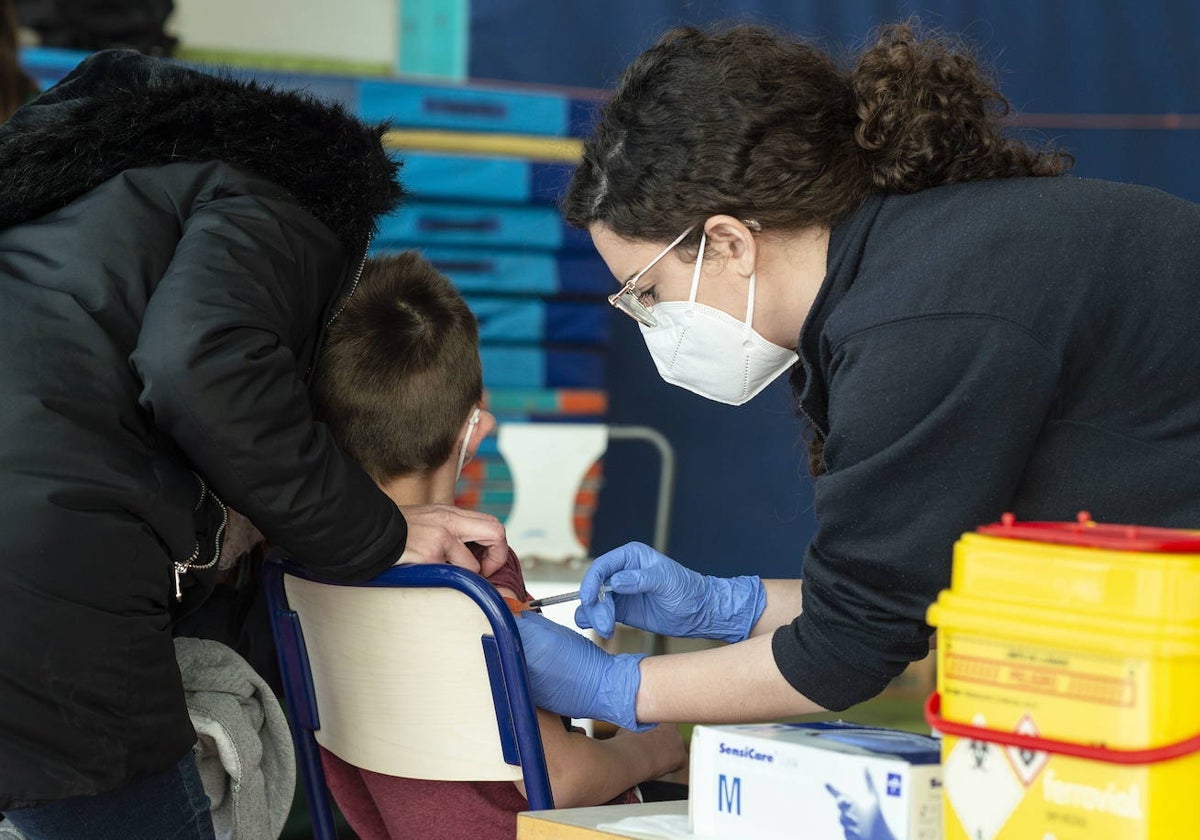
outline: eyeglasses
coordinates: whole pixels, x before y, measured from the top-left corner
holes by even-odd
[[[697,227],[693,225],[682,233],[642,269],[630,278],[618,292],[608,297],[608,303],[646,327],[653,327],[657,325],[657,321],[653,315],[651,309],[642,303],[636,291],[636,286],[640,279],[689,235]]]

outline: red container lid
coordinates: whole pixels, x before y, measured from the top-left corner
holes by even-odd
[[[1075,522],[1018,522],[1012,513],[1003,514],[1001,522],[980,527],[977,532],[984,535],[1049,543],[1116,550],[1156,553],[1200,553],[1200,533],[1183,530],[1132,525],[1100,523],[1093,521],[1087,512],[1080,512]]]

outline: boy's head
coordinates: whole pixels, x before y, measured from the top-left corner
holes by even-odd
[[[326,423],[340,446],[380,484],[404,475],[432,472],[457,456],[467,422],[483,395],[477,321],[451,283],[415,252],[367,260],[357,288],[329,331],[318,363],[312,391],[316,417]],[[479,435],[469,445],[477,446]]]

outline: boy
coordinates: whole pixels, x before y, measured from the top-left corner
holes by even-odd
[[[495,426],[494,417],[481,409],[482,379],[476,319],[448,280],[414,252],[367,261],[358,289],[328,333],[313,386],[314,409],[344,450],[359,462],[385,493],[400,505],[452,503],[456,482],[463,465]],[[391,777],[356,768],[323,750],[322,757],[331,791],[350,824],[363,840],[409,835],[448,840],[515,837],[517,812],[528,808],[521,782],[439,782]],[[676,727],[663,726],[641,733],[620,732],[610,740],[599,741],[567,728],[560,717],[539,709],[538,717],[556,807],[572,807],[636,801],[630,787],[681,768],[687,757]],[[507,564],[489,577],[503,595],[528,600],[518,560],[510,552]]]

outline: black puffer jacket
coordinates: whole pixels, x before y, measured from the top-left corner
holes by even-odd
[[[0,810],[113,789],[177,762],[194,742],[171,643],[176,563],[194,566],[181,575],[184,608],[205,592],[225,510],[218,497],[247,515],[273,541],[331,577],[365,579],[395,561],[405,546],[406,525],[394,506],[311,418],[305,382],[323,330],[357,276],[376,218],[399,200],[395,166],[380,146],[379,131],[311,98],[216,78],[127,52],[99,53],[0,128],[0,596]]]

